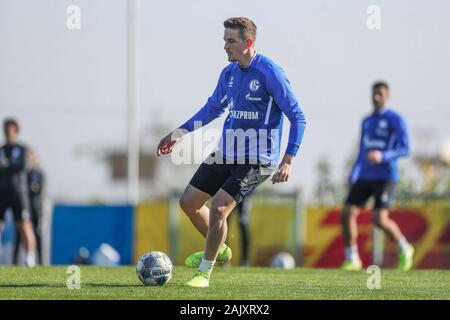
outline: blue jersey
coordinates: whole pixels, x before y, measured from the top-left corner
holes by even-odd
[[[222,135],[219,144],[219,152],[227,160],[238,161],[244,158],[259,161],[274,167],[279,162],[283,120],[283,112],[290,122],[289,140],[286,153],[295,156],[301,143],[306,123],[304,115],[283,70],[268,58],[260,54],[255,55],[247,68],[242,68],[235,62],[229,64],[222,72],[215,90],[203,108],[180,127],[190,132],[199,127],[194,124],[199,120],[203,126],[220,116],[228,109],[228,114],[224,124]]]
[[[400,115],[389,109],[384,108],[379,112],[375,112],[363,120],[361,134],[359,153],[349,178],[349,182],[353,183],[357,180],[385,180],[398,183],[399,175],[397,164],[397,158],[409,155],[409,144],[406,123]],[[382,152],[382,163],[378,164],[373,164],[367,160],[367,153],[374,150],[378,150]]]

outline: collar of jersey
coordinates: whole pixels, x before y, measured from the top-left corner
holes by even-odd
[[[381,108],[381,110],[373,112],[374,115],[381,115],[385,113],[389,108],[388,104],[387,106],[386,104],[385,106]]]
[[[258,53],[255,49],[255,52],[249,64],[246,68],[243,68],[236,62],[237,63],[239,68],[243,71],[247,71],[250,70],[250,69],[252,66],[255,59],[258,54]]]

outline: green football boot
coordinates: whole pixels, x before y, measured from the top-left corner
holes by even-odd
[[[185,259],[185,265],[188,267],[194,268],[198,268],[199,267],[203,257],[204,251],[200,251],[193,254],[192,254]],[[232,252],[230,248],[228,246],[224,245],[220,250],[217,259],[217,263],[222,264],[226,263],[230,261],[232,257]]]
[[[342,270],[351,271],[358,271],[362,270],[362,263],[360,259],[356,260],[345,260],[342,265],[341,268]]]
[[[196,287],[200,288],[209,287],[209,275],[206,273],[204,273],[199,270],[198,269],[192,278],[192,279],[187,282],[186,285],[190,287]]]
[[[399,270],[403,271],[407,271],[411,269],[413,263],[414,249],[412,245],[410,245],[409,248],[410,249],[406,252],[400,252],[398,258],[398,262],[397,266]]]

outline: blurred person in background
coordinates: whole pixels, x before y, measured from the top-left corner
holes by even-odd
[[[42,263],[41,232],[40,223],[43,213],[43,190],[45,181],[43,172],[38,165],[38,157],[36,152],[30,149],[28,153],[28,161],[27,165],[28,169],[27,175],[28,191],[31,213],[31,220],[36,240],[36,247],[38,256],[37,263],[43,264]],[[20,232],[17,232],[14,254],[14,263],[18,265],[19,250],[22,238]]]
[[[238,221],[241,238],[240,239],[241,245],[241,249],[240,266],[250,266],[250,232],[249,223],[251,207],[252,203],[251,196],[247,196],[235,207],[234,211],[236,211],[239,221]]]
[[[26,257],[26,265],[30,267],[34,267],[36,263],[35,258],[35,250],[36,242],[31,220],[28,190],[26,165],[27,157],[27,148],[16,142],[19,131],[19,123],[14,119],[6,119],[3,126],[6,139],[6,144],[0,148],[0,232],[3,230],[5,214],[9,207],[12,211],[15,223],[25,241]]]
[[[375,201],[372,213],[372,221],[375,226],[382,229],[390,238],[398,244],[399,252],[397,268],[406,271],[412,267],[414,248],[409,244],[396,223],[389,216],[389,209],[393,203],[395,186],[399,179],[399,172],[396,160],[409,155],[409,142],[406,124],[402,116],[392,110],[388,104],[389,94],[389,85],[384,82],[376,82],[372,88],[373,112],[363,120],[362,125],[359,152],[349,178],[350,189],[342,213],[341,219],[344,242],[345,259],[342,265],[343,270],[362,270],[362,265],[357,248],[357,217],[369,198],[373,196]]]

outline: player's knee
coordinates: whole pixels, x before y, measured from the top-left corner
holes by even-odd
[[[184,194],[183,194],[179,201],[179,204],[182,210],[188,215],[193,215],[197,213],[197,208],[195,208],[194,201],[193,203],[192,199]]]
[[[348,223],[352,217],[354,215],[355,215],[354,211],[352,207],[353,206],[346,205],[342,211],[341,216],[341,223]]]
[[[375,214],[377,215],[373,215],[372,220],[373,224],[381,228],[385,227],[389,225],[390,219],[387,214]]]
[[[221,221],[226,220],[226,219],[228,215],[228,209],[226,206],[222,205],[217,205],[212,204],[210,210],[210,218],[214,219],[216,221]]]
[[[373,214],[372,217],[372,222],[374,226],[381,228],[383,225],[383,221],[382,217],[378,214]]]

